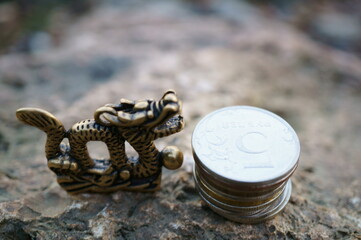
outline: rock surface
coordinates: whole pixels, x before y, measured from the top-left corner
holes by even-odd
[[[58,44],[45,50],[28,53],[11,53],[0,56],[0,197],[0,239],[261,239],[327,239],[332,238],[361,239],[361,110],[361,60],[353,55],[332,49],[315,42],[289,25],[263,14],[258,9],[241,2],[221,1],[200,9],[189,4],[173,1],[155,1],[151,3],[138,1],[106,1],[96,6],[91,11],[65,27],[58,28],[61,14],[49,25],[53,40],[61,34]],[[121,97],[132,99],[159,98],[167,88],[174,88],[183,101],[183,112],[187,125],[183,132],[156,142],[160,149],[169,144],[175,144],[184,151],[185,162],[181,170],[171,171],[163,170],[162,190],[152,194],[121,192],[106,195],[88,194],[69,196],[56,184],[55,177],[47,167],[44,152],[45,135],[38,130],[23,125],[15,119],[16,108],[28,106],[44,108],[59,118],[68,129],[75,122],[92,117],[94,109],[107,103],[118,102]],[[285,118],[295,129],[300,137],[302,149],[300,165],[293,177],[293,191],[291,199],[283,212],[272,220],[256,225],[244,225],[225,220],[206,207],[195,190],[191,172],[193,162],[190,141],[193,128],[204,115],[219,108],[232,105],[252,105],[270,110]]]

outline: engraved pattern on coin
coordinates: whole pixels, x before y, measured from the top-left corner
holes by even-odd
[[[238,138],[236,143],[238,148],[242,151],[246,153],[253,154],[259,154],[264,152],[268,150],[267,136],[260,132],[249,132],[245,134],[243,134],[239,139]]]
[[[236,140],[236,144],[239,150],[243,152],[249,154],[253,154],[247,157],[247,159],[242,163],[245,168],[273,168],[274,166],[271,161],[268,155],[267,151],[269,147],[268,140],[267,136],[260,132],[249,132],[243,135],[242,135]],[[257,154],[256,158],[252,155]]]
[[[299,142],[295,133],[288,123],[278,116],[265,110],[257,108],[244,106],[236,106],[221,109],[209,114],[200,121],[196,127],[193,134],[194,151],[196,152],[200,162],[212,171],[221,176],[238,181],[263,181],[286,173],[294,164],[297,161],[299,153]]]

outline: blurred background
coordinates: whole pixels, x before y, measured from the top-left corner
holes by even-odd
[[[155,239],[177,239],[188,238],[231,239],[241,235],[251,239],[283,238],[294,239],[361,238],[361,2],[357,0],[333,1],[292,0],[252,1],[230,0],[156,0],[152,1],[134,0],[22,0],[12,1],[0,0],[0,197],[1,211],[0,234],[5,239],[15,233],[18,239],[133,239],[140,238],[146,234]],[[185,162],[181,170],[174,172],[165,171],[162,191],[153,196],[118,192],[109,196],[95,196],[76,199],[65,194],[55,182],[55,177],[47,168],[44,153],[45,134],[20,123],[15,118],[16,109],[22,107],[38,107],[50,111],[69,128],[78,121],[92,117],[95,109],[107,103],[117,103],[120,98],[137,99],[150,98],[159,99],[168,88],[175,89],[183,101],[186,126],[184,131],[157,143],[160,149],[169,144],[177,144],[185,153]],[[191,172],[193,162],[190,141],[193,128],[202,117],[213,110],[232,105],[252,105],[270,110],[286,119],[300,136],[302,150],[300,165],[293,178],[293,195],[284,213],[275,219],[264,224],[241,227],[223,219],[203,206],[194,189]],[[99,215],[106,205],[112,210],[106,211],[107,217]]]
[[[65,0],[1,0],[1,17],[0,21],[1,27],[1,49],[3,53],[16,52],[34,52],[44,49],[58,46],[61,42],[62,33],[71,22],[104,4],[112,4],[118,7],[142,7],[138,5],[142,1],[106,1],[84,0],[75,1]],[[332,47],[360,56],[361,46],[361,32],[360,19],[361,11],[359,1],[355,0],[337,1],[316,1],[285,0],[257,1],[246,1],[246,3],[259,10],[262,15],[280,20],[299,30],[315,40]],[[184,0],[177,3],[200,15],[204,15],[221,14],[222,10],[227,3],[215,0]],[[228,18],[233,16],[229,13]],[[236,1],[231,4],[237,4]]]

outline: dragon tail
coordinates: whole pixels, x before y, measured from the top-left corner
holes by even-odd
[[[37,128],[43,131],[47,134],[46,146],[45,147],[46,156],[48,160],[57,157],[61,153],[60,146],[61,141],[63,140],[66,134],[66,131],[62,123],[54,116],[50,113],[44,110],[36,108],[22,108],[17,110],[16,115],[19,120],[24,123]]]

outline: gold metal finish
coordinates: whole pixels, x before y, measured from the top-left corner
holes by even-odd
[[[163,163],[166,168],[172,170],[178,169],[181,166],[183,162],[183,154],[177,147],[173,146],[168,146],[164,148],[162,152],[163,154]]]
[[[184,120],[180,114],[182,105],[173,90],[168,90],[159,101],[148,100],[133,101],[121,98],[120,104],[108,104],[96,110],[94,114],[94,119],[88,119],[77,123],[67,131],[59,120],[47,111],[36,108],[22,108],[17,110],[16,115],[19,120],[27,124],[38,128],[47,134],[45,149],[48,166],[57,176],[58,183],[69,193],[96,192],[110,192],[119,190],[142,191],[154,191],[159,189],[161,180],[161,169],[163,165],[167,168],[173,170],[179,168],[183,161],[183,154],[176,146],[167,146],[163,151],[159,152],[153,141],[160,138],[174,134],[182,130],[184,126]],[[109,151],[110,159],[91,159],[86,144],[90,141],[101,141],[105,143]],[[125,150],[125,140],[137,151],[139,157],[127,156]],[[66,138],[70,141],[68,145],[60,143]]]

